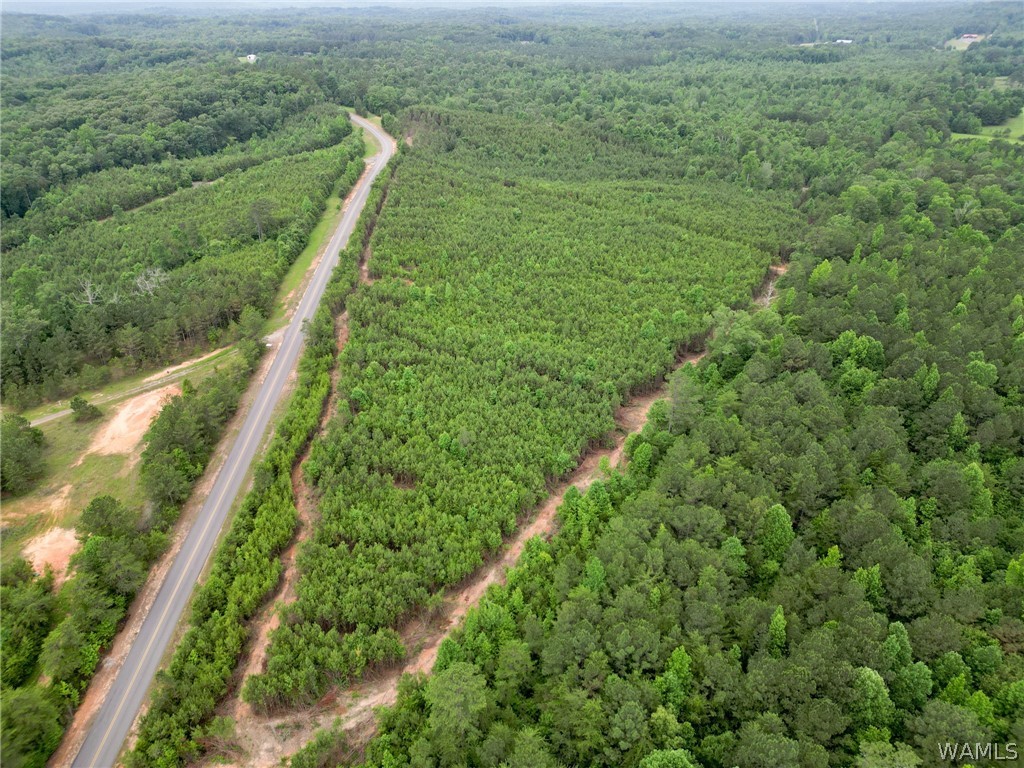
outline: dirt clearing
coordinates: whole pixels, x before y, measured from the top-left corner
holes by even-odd
[[[57,490],[51,492],[27,505],[21,505],[13,515],[8,509],[4,509],[3,520],[3,525],[19,523],[27,519],[45,516],[51,526],[62,519],[70,503],[71,492],[73,488],[71,484],[65,484]]]
[[[178,553],[187,534],[195,522],[205,499],[210,493],[259,388],[266,377],[274,358],[274,354],[266,354],[240,401],[238,410],[229,422],[201,479],[195,487],[172,531],[171,543],[152,568],[146,582],[131,605],[125,623],[114,639],[111,647],[104,656],[67,729],[61,745],[47,764],[53,768],[67,768],[83,744],[90,726],[130,651]],[[158,410],[163,398],[179,392],[176,384],[159,391],[167,393],[157,400]],[[133,741],[138,722],[137,716],[129,741]]]
[[[180,385],[172,384],[157,390],[139,395],[120,405],[112,419],[99,430],[85,454],[116,455],[124,455],[131,454],[139,444],[152,421],[168,399],[182,391]]]
[[[50,530],[30,540],[23,549],[24,556],[31,564],[35,571],[41,574],[49,566],[53,570],[55,577],[55,586],[59,587],[67,578],[67,571],[70,559],[80,546],[73,529],[57,527]]]

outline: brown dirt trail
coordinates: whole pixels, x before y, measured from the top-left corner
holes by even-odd
[[[238,722],[253,718],[254,714],[249,704],[242,700],[240,695],[240,683],[246,678],[263,670],[270,641],[270,633],[280,625],[280,607],[290,604],[296,599],[296,585],[298,574],[295,562],[298,549],[308,537],[312,529],[316,505],[312,490],[306,481],[302,471],[302,465],[308,456],[312,445],[312,440],[293,469],[291,477],[294,497],[298,516],[295,535],[291,543],[281,555],[282,569],[281,582],[277,590],[253,621],[254,635],[248,655],[241,667],[241,674],[236,676],[237,685],[233,697],[232,717]],[[318,434],[322,433],[330,416],[334,411],[339,372],[336,364],[331,373],[331,392],[321,417]],[[336,339],[337,350],[339,354],[349,338],[348,313],[346,309],[338,319]]]
[[[128,616],[103,657],[66,731],[61,745],[47,763],[52,768],[69,766],[85,739],[92,719],[98,711],[127,656],[182,544],[227,457],[235,435],[239,431],[254,397],[270,368],[274,355],[267,354],[240,401],[238,410],[229,422],[205,472],[186,503],[172,531],[169,547],[152,567],[146,582],[129,609]]]
[[[412,652],[402,664],[368,672],[364,679],[340,694],[330,693],[316,706],[306,711],[267,717],[255,713],[247,706],[234,705],[234,713],[239,725],[238,734],[247,758],[236,764],[257,768],[270,768],[302,747],[317,729],[329,726],[338,716],[353,745],[363,746],[375,731],[375,708],[395,703],[398,681],[404,674],[427,673],[432,669],[441,643],[483,596],[491,585],[504,583],[507,571],[515,565],[529,540],[537,536],[548,538],[555,532],[557,511],[569,489],[575,487],[582,492],[603,475],[601,465],[606,458],[612,467],[621,465],[626,437],[643,428],[653,403],[667,395],[664,384],[651,391],[634,398],[616,412],[616,428],[610,445],[589,451],[574,471],[556,486],[528,523],[517,530],[494,560],[451,589],[434,615],[414,618],[399,630],[404,644]],[[685,356],[678,366],[698,362],[705,353],[697,352]],[[246,668],[248,673],[254,668],[250,662]]]
[[[131,454],[140,443],[151,423],[168,399],[182,392],[179,384],[172,384],[165,387],[138,395],[120,405],[112,418],[96,434],[87,451],[82,455],[95,454],[108,455]]]
[[[173,375],[204,362],[213,357],[226,351],[229,347],[223,347],[197,357],[169,367],[161,371],[143,379],[143,383],[152,383]]]
[[[491,585],[504,583],[507,571],[514,566],[529,540],[538,535],[549,539],[556,530],[557,511],[570,487],[584,491],[603,474],[601,468],[605,458],[612,467],[622,466],[625,438],[643,428],[654,403],[668,394],[666,381],[651,391],[635,397],[615,414],[616,429],[610,445],[589,451],[575,470],[556,486],[528,523],[520,527],[493,561],[478,570],[447,593],[441,607],[429,616],[420,616],[409,621],[399,630],[403,643],[411,652],[403,663],[368,671],[363,679],[342,691],[331,691],[317,704],[305,710],[270,716],[255,714],[246,706],[244,717],[237,704],[232,709],[237,719],[237,737],[245,757],[230,765],[252,768],[272,768],[303,747],[318,730],[339,722],[354,750],[361,750],[376,732],[376,708],[395,704],[399,679],[405,674],[429,673],[435,662],[441,643],[483,596]],[[788,270],[788,264],[771,266],[754,299],[754,308],[766,307],[775,296],[775,282]],[[676,369],[698,362],[706,354],[701,351],[688,354],[677,363]],[[250,662],[245,669],[247,674],[254,668]]]

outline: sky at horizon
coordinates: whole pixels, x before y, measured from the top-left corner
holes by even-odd
[[[681,5],[702,6],[782,4],[789,5],[877,5],[896,2],[908,4],[927,2],[932,5],[936,0],[560,0],[554,3],[549,0],[0,0],[0,10],[7,12],[42,14],[70,14],[116,12],[200,12],[213,13],[240,10],[268,10],[295,8],[333,8],[352,9],[388,6],[431,8],[498,8],[603,5]],[[937,0],[951,4],[971,2],[969,0]]]

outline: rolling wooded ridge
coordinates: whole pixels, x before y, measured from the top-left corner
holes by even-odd
[[[308,334],[296,391],[188,616],[189,630],[156,684],[129,766],[258,760],[226,701],[243,700],[250,718],[305,717],[418,650],[402,632],[493,559],[559,480],[614,433],[618,408],[669,383],[643,431],[626,442],[628,462],[583,493],[568,492],[551,539],[533,541],[504,584],[493,587],[442,644],[433,672],[405,678],[373,734],[329,728],[292,759],[292,766],[632,766],[662,768],[946,766],[938,743],[1024,744],[1024,147],[1014,133],[1024,102],[1024,15],[1015,3],[956,5],[406,10],[376,9],[209,15],[5,16],[2,144],[3,492],[17,495],[37,485],[41,437],[12,411],[235,341],[244,359],[166,406],[147,437],[145,509],[101,497],[82,512],[73,578],[60,588],[19,559],[3,563],[3,762],[43,766],[234,407],[261,349],[261,322],[331,194],[352,185],[365,156],[343,108],[377,114],[402,149],[378,184]],[[295,599],[281,603],[259,671],[242,676],[261,612],[285,574],[279,554],[294,541],[300,502],[312,517],[295,559]],[[789,265],[770,306],[751,311],[770,266]],[[968,32],[985,36],[962,51],[944,45]],[[695,349],[707,352],[696,365],[676,366]]]

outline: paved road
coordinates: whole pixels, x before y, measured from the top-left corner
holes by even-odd
[[[303,322],[313,316],[338,258],[339,251],[347,242],[368,196],[372,182],[394,153],[394,141],[373,124],[355,115],[352,120],[376,139],[382,150],[370,161],[370,172],[363,177],[349,196],[346,211],[289,325],[266,378],[260,388],[224,465],[217,476],[212,490],[187,536],[124,663],[92,724],[81,749],[71,764],[76,768],[109,768],[114,765],[201,572],[207,562],[269,423],[272,412],[281,397],[287,378],[296,365],[303,339]]]

